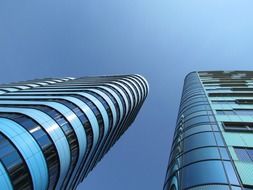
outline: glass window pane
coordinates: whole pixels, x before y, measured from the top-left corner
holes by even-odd
[[[239,115],[252,115],[252,110],[235,110],[235,112]]]
[[[216,146],[216,144],[213,133],[211,132],[206,132],[202,133],[199,133],[186,138],[184,141],[184,150],[187,151],[195,148],[207,146]]]
[[[204,185],[202,186],[194,187],[187,190],[230,190],[230,187],[226,185]]]
[[[216,138],[217,144],[219,146],[224,146],[224,143],[220,133],[216,132],[214,134]]]
[[[249,162],[251,162],[251,159],[248,154],[245,148],[234,148],[235,151],[237,156],[240,161]]]
[[[221,162],[219,161],[206,161],[202,162],[199,162],[188,166],[182,169],[182,183],[183,189],[186,188],[193,186],[198,185],[209,183],[227,183],[227,182],[224,170]],[[194,176],[193,174],[194,172]]]
[[[247,152],[252,161],[253,161],[253,149],[247,149]]]
[[[223,160],[230,160],[229,156],[227,152],[226,148],[220,148],[220,152]]]
[[[202,160],[213,159],[220,159],[220,156],[217,148],[215,147],[209,147],[207,148],[202,148],[191,151],[187,153],[183,156],[183,161],[184,165],[186,165],[190,163]]]
[[[185,131],[184,136],[185,137],[186,137],[193,134],[200,132],[208,131],[212,131],[212,129],[210,125],[198,125],[198,126],[191,128]]]
[[[227,173],[227,175],[231,184],[235,185],[239,185],[239,183],[235,173],[235,171],[231,163],[232,162],[225,161],[224,163],[225,169]]]

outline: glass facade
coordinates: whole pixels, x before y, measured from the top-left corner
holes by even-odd
[[[253,97],[252,93],[253,79],[253,72],[249,71],[203,71],[199,72],[193,72],[186,75],[177,121],[170,157],[165,179],[164,190],[228,190],[234,190],[253,189]]]
[[[40,79],[0,85],[0,181],[3,189],[28,189],[40,190],[53,189],[76,189],[77,185],[83,180],[133,122],[145,99],[148,93],[149,88],[146,80],[141,75],[124,75],[118,76],[84,77],[75,79],[71,77],[61,78],[52,78]]]

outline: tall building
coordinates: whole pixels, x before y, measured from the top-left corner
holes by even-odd
[[[108,151],[133,122],[147,95],[148,91],[148,85],[145,79],[138,75],[126,75],[120,76],[85,77],[75,79],[70,77],[66,78],[51,78],[0,85],[0,185],[2,190],[17,189],[36,190],[57,189],[66,190],[74,189],[87,175]]]
[[[164,188],[164,190],[248,190],[253,189],[253,91],[253,72],[247,71],[232,71],[228,72],[224,71],[206,71],[204,72],[193,72],[187,75],[184,85],[171,151]]]

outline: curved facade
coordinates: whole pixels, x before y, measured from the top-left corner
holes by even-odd
[[[34,189],[38,190],[53,189],[75,189],[79,183],[83,180],[101,159],[103,156],[128,128],[134,120],[144,101],[148,93],[148,85],[145,79],[139,75],[126,75],[120,76],[85,77],[75,79],[70,77],[64,78],[57,78],[39,79],[10,84],[0,85],[0,177],[1,189]]]
[[[164,190],[246,190],[253,189],[253,105],[253,96],[252,92],[253,82],[253,72],[239,71],[232,71],[228,72],[220,71],[192,72],[186,76],[178,116],[166,177],[164,186]]]

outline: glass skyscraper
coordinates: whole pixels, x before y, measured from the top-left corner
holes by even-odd
[[[164,186],[164,190],[246,190],[253,189],[253,72],[247,71],[204,71],[202,72],[192,72],[186,76],[179,110],[167,172]]]
[[[75,79],[70,77],[64,78],[55,78],[39,79],[15,83],[0,85],[0,190],[19,189],[25,190],[68,189],[66,190],[74,189],[87,175],[108,151],[133,122],[147,95],[148,91],[148,85],[145,79],[139,75],[125,75],[121,76],[84,77]]]

